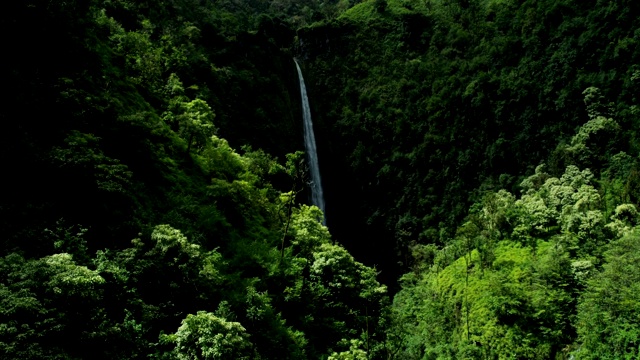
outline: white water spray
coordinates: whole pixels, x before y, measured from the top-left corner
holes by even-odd
[[[309,104],[305,85],[301,70],[298,64],[294,59],[298,73],[302,101],[305,149],[307,154],[310,171],[311,181],[310,186],[311,190],[312,204],[318,207],[324,214],[325,210],[325,207],[319,167],[314,133]]]

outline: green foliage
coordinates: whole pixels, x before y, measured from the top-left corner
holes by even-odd
[[[617,206],[614,212],[611,216],[611,222],[605,226],[614,234],[616,238],[619,238],[626,234],[631,232],[638,224],[640,217],[638,212],[636,208],[633,204],[622,204]]]
[[[386,292],[376,279],[376,272],[360,263],[332,241],[318,209],[298,204],[296,196],[305,187],[305,171],[295,112],[298,101],[290,90],[297,85],[289,48],[294,32],[290,26],[334,17],[352,5],[347,1],[259,3],[176,1],[136,2],[121,0],[89,1],[60,4],[12,3],[0,17],[1,30],[27,33],[35,48],[20,52],[21,41],[8,42],[6,86],[15,90],[5,98],[0,117],[10,123],[1,134],[0,149],[12,191],[0,199],[1,224],[4,230],[0,266],[1,323],[0,328],[0,357],[32,359],[235,358],[290,359],[325,358],[345,346],[337,344],[339,339],[363,337],[370,354],[381,342],[380,321]],[[329,305],[328,292],[339,294]]]
[[[196,271],[203,281],[209,283],[210,286],[221,282],[222,278],[219,269],[222,262],[222,256],[216,251],[203,251],[199,245],[190,243],[184,235],[178,230],[173,228],[168,225],[158,225],[154,229],[151,235],[151,240],[156,242],[154,247],[149,254],[158,255],[166,258],[166,264],[169,265],[173,262],[180,268],[186,271]],[[173,256],[172,262],[170,256]],[[179,264],[184,261],[185,263]]]
[[[558,152],[562,152],[566,162],[583,166],[600,168],[607,158],[609,153],[614,151],[617,147],[615,144],[619,137],[620,127],[618,123],[611,119],[598,115],[594,115],[591,120],[581,126],[576,135],[572,137],[570,145],[566,145],[555,150]]]
[[[61,1],[9,2],[0,16],[0,31],[7,34],[3,63],[5,71],[0,144],[4,191],[0,201],[0,315],[0,357],[27,359],[124,359],[153,358],[266,359],[586,358],[638,358],[637,260],[640,189],[638,154],[638,6],[635,2],[481,1],[354,0],[196,1]],[[299,130],[293,52],[305,68],[329,199],[329,219],[316,208],[298,203],[307,183]],[[393,291],[397,268],[406,271],[391,307],[377,269],[361,262],[377,263]]]
[[[45,233],[47,233],[53,242],[53,245],[56,250],[71,254],[77,261],[88,262],[88,256],[86,239],[84,237],[88,230],[78,225],[76,226],[66,226],[63,219],[59,219],[56,223],[54,230],[45,229]]]
[[[69,254],[61,253],[52,255],[36,260],[27,260],[16,254],[9,255],[0,260],[0,294],[2,306],[0,310],[3,320],[0,330],[0,353],[6,358],[39,359],[44,358],[61,359],[76,358],[88,355],[86,348],[105,340],[105,331],[108,326],[104,321],[104,314],[98,307],[102,298],[102,291],[105,280],[99,273],[84,266],[77,265]],[[93,350],[103,351],[106,356],[111,350],[107,345]]]
[[[413,272],[402,277],[402,289],[393,300],[391,326],[387,331],[391,352],[395,358],[550,358],[565,357],[575,350],[575,355],[602,358],[634,357],[635,331],[629,321],[633,315],[622,315],[626,320],[615,319],[618,307],[626,307],[628,298],[601,293],[600,288],[609,287],[624,294],[626,284],[634,284],[633,279],[616,283],[619,275],[638,272],[632,269],[612,268],[619,260],[616,255],[633,256],[632,244],[638,217],[635,205],[618,203],[610,218],[611,222],[605,224],[605,206],[592,171],[571,164],[560,177],[552,177],[541,165],[521,183],[522,195],[518,198],[504,190],[489,194],[471,209],[466,222],[458,228],[455,238],[443,247],[416,245],[413,249],[417,262]],[[612,174],[620,165],[620,156],[610,160]],[[604,257],[603,272],[596,270]],[[636,264],[632,257],[628,264]],[[621,238],[609,244],[608,240]]]
[[[640,309],[640,299],[638,295],[640,252],[640,239],[636,230],[627,234],[620,239],[611,243],[605,253],[605,262],[601,271],[594,275],[589,281],[579,303],[576,325],[578,336],[579,346],[574,355],[587,359],[633,359],[638,357],[638,336],[640,332],[640,324],[638,320],[638,313]]]
[[[56,294],[63,294],[72,296],[77,295],[84,297],[90,297],[96,286],[100,284],[104,283],[104,279],[95,272],[83,266],[76,265],[69,254],[62,253],[52,255],[43,259],[46,265],[48,265],[53,274],[47,284]]]
[[[255,358],[252,354],[252,345],[244,327],[239,322],[230,322],[211,313],[200,311],[196,315],[190,314],[182,321],[182,325],[178,328],[177,332],[171,336],[171,340],[176,343],[174,352],[177,359],[250,359]]]
[[[98,145],[101,139],[92,134],[85,134],[74,130],[70,134],[65,140],[65,147],[55,147],[51,152],[52,161],[58,166],[79,173],[86,177],[92,177],[99,190],[112,193],[125,193],[130,190],[132,173],[126,165],[121,164],[119,160],[106,157]]]
[[[349,348],[340,342],[343,338],[360,339],[365,352],[375,356],[381,356],[381,346],[383,339],[384,308],[386,304],[386,286],[382,285],[376,280],[377,271],[356,261],[342,246],[332,243],[327,227],[320,222],[322,214],[316,206],[303,206],[293,211],[290,228],[290,244],[284,251],[283,270],[288,281],[283,293],[285,305],[298,318],[292,325],[300,326],[309,339],[310,346],[308,354],[312,357],[327,356],[341,348]],[[353,348],[344,354],[361,354]]]
[[[468,356],[487,358],[549,358],[560,352],[564,342],[570,339],[571,328],[569,327],[571,294],[566,287],[572,283],[572,274],[565,270],[568,266],[568,254],[549,242],[539,242],[536,250],[505,240],[495,246],[495,259],[489,268],[483,269],[480,265],[480,257],[476,250],[458,259],[444,268],[432,267],[411,283],[405,283],[404,289],[396,296],[393,306],[397,335],[403,339],[396,351],[396,358],[459,358]]]
[[[293,213],[291,223],[292,243],[299,251],[304,256],[309,256],[311,252],[322,245],[330,242],[330,235],[327,227],[322,225],[320,221],[324,216],[318,207],[303,205]]]
[[[350,346],[349,350],[340,352],[341,353],[335,352],[330,356],[329,356],[328,360],[368,360],[367,352],[361,349],[363,342],[358,340],[350,340]],[[342,340],[345,342],[347,340]]]
[[[581,254],[591,253],[604,239],[604,217],[601,209],[601,199],[599,193],[591,184],[593,174],[587,169],[580,171],[576,166],[570,165],[559,179],[540,172],[525,180],[522,185],[526,192],[514,204],[517,217],[512,235],[515,239],[519,239],[527,244],[537,237],[547,237],[561,233],[565,234],[569,233],[576,237],[578,244],[574,244],[572,250],[576,250],[575,246],[579,245]],[[539,178],[547,179],[540,185]],[[538,183],[537,188],[531,184]]]
[[[587,110],[588,115],[591,120],[595,119],[599,117],[605,117],[610,115],[612,104],[604,104],[605,99],[602,94],[601,90],[595,87],[589,87],[583,91],[584,98],[584,102]]]
[[[487,193],[502,189],[517,193],[518,177],[531,174],[538,163],[547,162],[549,176],[559,177],[569,165],[590,169],[597,179],[611,157],[623,150],[631,155],[629,146],[636,138],[637,116],[629,114],[637,102],[637,66],[640,54],[626,47],[637,42],[638,19],[631,14],[638,7],[629,1],[613,5],[598,0],[586,5],[577,1],[455,1],[371,0],[358,3],[335,20],[298,30],[298,48],[317,113],[313,119],[327,139],[323,160],[331,164],[331,176],[326,176],[327,193],[338,202],[345,198],[358,205],[358,211],[342,206],[327,210],[339,220],[331,224],[335,237],[348,239],[352,233],[365,233],[365,237],[385,238],[363,254],[388,269],[400,261],[405,272],[411,261],[409,248],[416,243],[445,245],[468,214],[467,209]],[[608,218],[613,205],[604,213]],[[389,254],[400,254],[390,260]]]
[[[176,74],[171,74],[165,87],[166,91],[169,95],[173,96],[169,102],[168,110],[163,115],[163,120],[173,126],[178,134],[187,142],[187,153],[195,145],[197,149],[201,149],[205,147],[210,137],[215,133],[216,129],[213,123],[215,116],[213,111],[206,101],[200,99],[196,99],[189,101],[184,94],[184,90],[181,83]],[[177,124],[177,128],[174,124]]]

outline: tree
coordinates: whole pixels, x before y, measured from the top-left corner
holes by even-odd
[[[353,338],[361,338],[364,342],[363,346],[367,353],[373,353],[381,342],[383,333],[380,327],[386,298],[386,286],[380,284],[376,279],[376,271],[358,262],[341,246],[327,243],[322,243],[314,249],[308,269],[309,273],[306,286],[302,301],[310,301],[314,304],[312,316],[316,319],[314,323],[309,324],[309,332],[316,335],[323,334],[322,343],[327,346],[331,346],[346,336]]]
[[[188,153],[193,145],[203,148],[208,142],[210,137],[215,134],[217,130],[213,122],[215,118],[215,113],[205,100],[198,98],[191,100],[186,96],[184,87],[179,77],[173,72],[169,77],[166,84],[163,89],[164,96],[170,96],[168,103],[167,109],[162,116],[165,122],[169,123],[172,127],[187,143],[187,151]]]
[[[255,358],[252,345],[244,327],[239,322],[231,322],[205,311],[199,311],[196,315],[189,314],[182,322],[176,333],[170,336],[170,341],[175,342],[174,352],[178,360],[191,360],[195,359],[202,360],[223,360],[227,359],[250,360]]]
[[[12,254],[0,259],[0,313],[3,319],[0,328],[0,354],[4,358],[37,359],[47,358],[56,359],[64,359],[89,356],[86,350],[92,347],[106,356],[112,349],[99,343],[106,343],[109,326],[100,302],[102,298],[102,287],[105,281],[97,272],[84,266],[77,265],[70,254],[60,253],[33,260],[27,260],[16,254]]]
[[[204,146],[209,138],[214,134],[216,130],[213,124],[213,120],[215,115],[210,106],[203,100],[196,99],[184,104],[185,112],[177,117],[181,125],[180,133],[187,141],[187,151],[188,153],[194,143]]]
[[[637,228],[632,232],[628,233],[618,240],[612,242],[604,254],[605,260],[602,270],[591,278],[580,299],[576,324],[579,346],[575,355],[581,359],[637,359],[640,354],[640,232]]]
[[[340,352],[335,352],[330,356],[329,356],[328,360],[369,360],[369,358],[366,351],[362,350],[363,342],[359,340],[352,340],[348,343],[350,344],[349,350],[344,351]],[[346,343],[347,342],[344,338],[342,342]]]

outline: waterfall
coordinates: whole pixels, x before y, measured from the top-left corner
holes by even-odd
[[[307,154],[311,180],[310,187],[311,190],[312,204],[318,207],[324,214],[325,208],[322,186],[319,167],[314,133],[309,104],[305,85],[301,70],[296,60],[294,58],[298,74],[302,101],[305,149]]]

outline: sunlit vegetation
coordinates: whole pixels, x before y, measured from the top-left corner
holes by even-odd
[[[0,151],[3,178],[0,209],[0,359],[294,359],[355,360],[376,359],[640,359],[640,109],[640,4],[632,1],[398,0],[334,1],[84,0],[56,1],[9,1],[0,15],[0,31],[4,32]],[[307,82],[327,200],[327,214],[308,204],[308,173],[303,152],[298,83],[293,57],[300,63]]]

